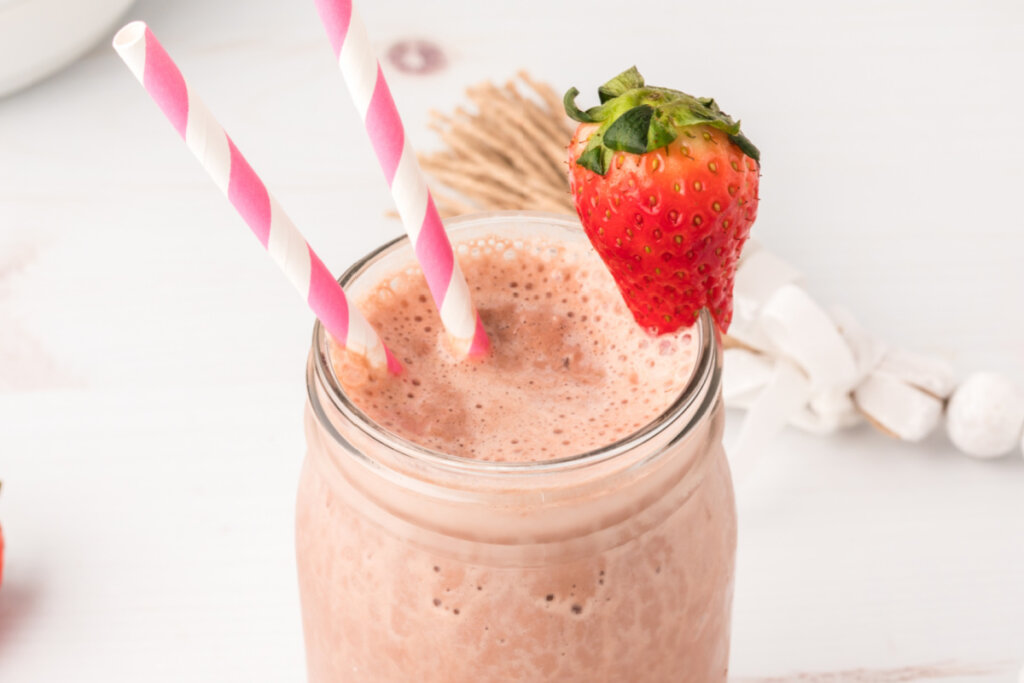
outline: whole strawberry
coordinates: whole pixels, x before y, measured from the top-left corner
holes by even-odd
[[[758,211],[759,150],[740,132],[740,124],[721,111],[713,99],[697,98],[675,90],[647,86],[634,66],[599,88],[600,105],[581,112],[574,103],[578,92],[574,87],[564,95],[566,113],[580,123],[569,146],[570,182],[576,208],[587,235],[609,268],[637,322],[654,333],[664,334],[692,324],[702,308],[707,307],[721,330],[726,331],[731,321],[733,280],[740,253]]]

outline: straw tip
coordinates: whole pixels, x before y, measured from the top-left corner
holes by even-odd
[[[480,359],[486,357],[490,351],[490,341],[485,329],[481,318],[477,312],[476,319],[476,324],[474,334],[467,352],[467,357],[475,359]]]
[[[402,374],[404,369],[402,364],[392,353],[387,347],[385,347],[386,359],[386,365],[389,372],[393,375],[398,376]]]
[[[143,38],[148,27],[146,23],[142,21],[133,21],[122,27],[114,36],[112,42],[112,47],[116,50],[120,51],[131,47],[138,43]]]

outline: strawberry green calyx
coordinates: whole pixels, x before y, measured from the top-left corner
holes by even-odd
[[[576,88],[570,88],[564,96],[563,103],[567,114],[578,122],[599,124],[576,163],[602,176],[607,173],[614,152],[622,151],[634,154],[643,154],[665,147],[674,140],[682,129],[689,126],[706,125],[721,130],[746,155],[759,162],[759,151],[740,131],[740,122],[724,114],[712,98],[698,98],[676,90],[645,85],[644,79],[634,66],[607,82],[598,89],[601,104],[584,111],[577,107],[575,99],[579,93]]]

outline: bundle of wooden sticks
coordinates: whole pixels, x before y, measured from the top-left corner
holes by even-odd
[[[570,213],[574,211],[566,173],[566,147],[575,127],[564,113],[560,97],[549,85],[535,80],[523,71],[501,87],[487,82],[468,88],[467,95],[476,111],[460,107],[451,115],[431,111],[431,128],[437,132],[447,148],[442,151],[421,155],[420,160],[423,167],[437,182],[431,188],[441,214],[447,216],[490,210],[524,209]]]

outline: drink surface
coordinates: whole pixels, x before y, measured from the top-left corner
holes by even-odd
[[[491,235],[459,244],[460,261],[473,291],[473,296],[492,342],[491,356],[480,361],[461,361],[448,352],[445,334],[419,267],[411,267],[376,285],[358,305],[406,368],[402,376],[371,374],[341,350],[334,353],[335,371],[352,400],[377,424],[428,449],[468,458],[507,461],[539,461],[585,453],[624,438],[660,415],[683,392],[692,371],[696,350],[694,335],[687,331],[653,338],[635,324],[604,265],[587,243],[533,238],[512,241]]]

